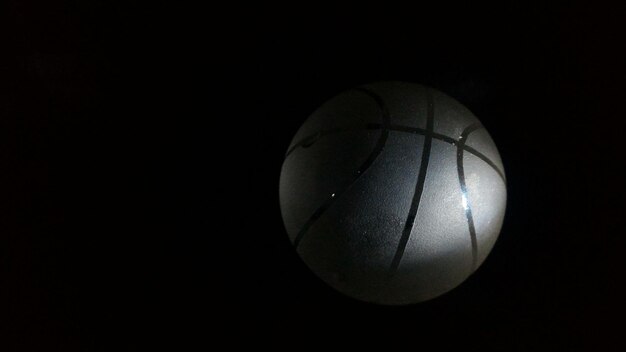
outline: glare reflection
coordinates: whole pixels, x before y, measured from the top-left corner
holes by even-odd
[[[465,210],[468,210],[468,205],[467,196],[464,191],[462,194],[462,205]]]

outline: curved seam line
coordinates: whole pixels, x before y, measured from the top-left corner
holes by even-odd
[[[496,166],[494,162],[489,159],[483,154],[479,152],[475,149],[471,147],[464,144],[461,147],[463,150],[472,154],[480,159],[489,165],[498,175],[503,181],[506,185],[506,177],[502,171]]]
[[[294,239],[294,247],[297,249],[303,238],[315,221],[320,218],[323,213],[344,193],[358,180],[360,176],[364,174],[379,156],[383,150],[389,134],[388,127],[390,124],[390,114],[382,98],[375,93],[365,88],[358,87],[353,89],[364,93],[374,99],[381,110],[382,126],[381,124],[382,131],[375,147],[368,157],[359,168],[350,180],[342,190],[332,193],[330,197],[317,209],[305,223]]]
[[[389,271],[389,277],[393,277],[399,266],[412,232],[425,184],[431,149],[433,136],[434,122],[434,102],[431,91],[427,89],[427,113],[426,130],[424,144],[422,152],[420,167],[413,197],[405,225],[395,254],[392,261]]]
[[[293,151],[310,141],[315,136],[319,134],[319,137],[314,140],[316,140],[322,137],[338,133],[367,130],[375,130],[383,128],[381,124],[373,123],[369,123],[362,127],[335,129],[326,130],[306,137],[289,149],[285,156],[286,159]],[[442,134],[431,132],[421,128],[390,124],[386,127],[388,131],[408,133],[426,136],[430,134],[433,138],[454,145],[458,145],[459,141],[451,137]],[[506,177],[503,171],[491,160],[489,158],[472,147],[463,144],[462,148],[485,162],[496,172],[506,185]]]
[[[463,157],[464,149],[463,147],[470,133],[482,127],[478,122],[465,128],[460,136],[457,148],[457,166],[458,174],[462,195],[462,204],[465,209],[465,214],[468,222],[468,226],[470,234],[472,253],[472,262],[471,271],[474,272],[477,265],[477,237],[471,208],[471,204],[468,196],[466,182],[464,172]]]

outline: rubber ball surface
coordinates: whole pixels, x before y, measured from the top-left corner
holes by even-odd
[[[326,102],[307,119],[295,135],[287,151],[280,176],[280,206],[286,230],[300,257],[315,274],[338,291],[359,300],[390,305],[412,304],[434,298],[458,286],[479,267],[492,249],[502,226],[506,202],[506,184],[502,162],[493,140],[475,116],[456,100],[434,89],[420,85],[400,82],[383,82],[358,87],[344,92]]]

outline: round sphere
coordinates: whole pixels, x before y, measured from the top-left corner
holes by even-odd
[[[357,299],[374,303],[395,305],[416,303],[436,297],[456,287],[478,268],[492,249],[502,226],[506,202],[506,184],[502,162],[492,138],[474,115],[456,100],[434,89],[420,85],[397,82],[383,82],[358,87],[344,92],[326,102],[307,119],[296,134],[287,151],[280,178],[280,205],[286,230],[299,255],[313,272],[336,290]]]

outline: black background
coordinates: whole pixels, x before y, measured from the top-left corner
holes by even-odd
[[[378,4],[347,7],[314,5],[241,7],[236,9],[187,7],[160,2],[90,0],[35,3],[13,1],[3,2],[0,112],[1,150],[0,318],[7,350],[134,351],[185,344],[209,348],[226,336],[228,343],[272,344],[279,347],[359,345],[407,343],[408,348],[478,347],[511,350],[617,348],[621,343],[619,320],[623,316],[624,234],[624,63],[623,8],[580,3],[556,4],[504,1],[494,5],[421,4],[392,8]],[[507,172],[508,204],[504,226],[493,252],[479,270],[456,290],[429,302],[408,307],[384,307],[354,301],[325,286],[302,263],[288,241],[278,207],[278,179],[283,156],[294,132],[316,107],[339,92],[359,84],[385,80],[399,80],[425,84],[444,91],[468,106],[482,121],[498,145]]]

